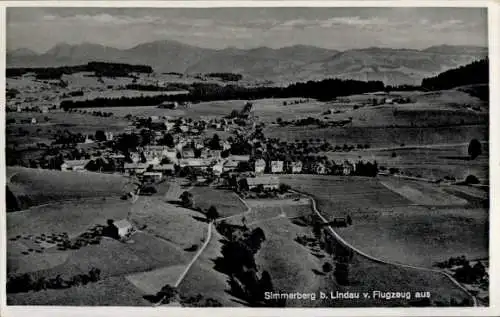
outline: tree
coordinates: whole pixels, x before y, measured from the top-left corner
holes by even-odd
[[[210,206],[206,214],[206,216],[209,221],[213,221],[219,217],[219,214],[215,206],[211,205],[213,206]]]
[[[187,191],[185,191],[181,194],[180,198],[182,205],[187,208],[191,208],[192,207],[194,203],[193,198],[193,194]]]
[[[165,133],[167,134],[164,134],[162,139],[160,139],[160,145],[165,145],[169,147],[173,147],[175,146],[174,142],[174,138],[173,137],[170,133]]]
[[[327,273],[331,271],[332,270],[332,266],[329,262],[325,262],[322,267],[323,271],[323,272]]]
[[[336,280],[340,285],[348,285],[349,283],[349,267],[348,263],[342,262],[337,262],[334,273]]]
[[[209,143],[209,148],[213,150],[219,150],[221,149],[220,140],[219,136],[216,134],[215,133]]]
[[[273,287],[272,280],[270,275],[267,271],[263,271],[259,282],[261,291],[262,295],[263,294],[266,292],[272,292],[274,289],[274,285]]]
[[[476,176],[472,175],[468,175],[465,180],[465,183],[468,184],[479,184],[480,182],[478,178]]]
[[[160,299],[160,303],[167,304],[178,295],[178,292],[176,288],[168,284],[167,284],[157,293],[157,297]]]
[[[477,157],[482,153],[481,144],[477,139],[474,139],[470,141],[468,148],[468,153],[471,159],[475,159]]]

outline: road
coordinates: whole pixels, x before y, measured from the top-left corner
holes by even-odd
[[[195,255],[187,265],[183,271],[178,278],[173,287],[177,288],[182,282],[194,264],[198,259],[206,248],[210,242],[212,237],[212,230],[213,224],[214,223],[210,222],[207,225],[207,234],[204,242],[200,249],[199,249]],[[166,298],[164,296],[162,299],[152,305],[155,307],[162,305],[163,300]],[[175,303],[171,303],[168,305],[181,306],[179,303],[174,302]],[[193,187],[192,185],[187,191],[188,191],[195,187]]]
[[[432,269],[414,266],[405,264],[386,261],[369,255],[358,249],[346,241],[336,232],[333,229],[329,224],[327,227],[337,240],[338,241],[358,254],[370,260],[380,263],[399,267],[408,268],[425,271],[438,273],[444,275],[448,278],[458,287],[471,297],[474,306],[478,306],[477,299],[461,284],[456,280],[449,274],[441,270],[436,269]],[[317,208],[315,199],[311,196],[304,193],[300,193],[306,196],[311,200],[313,210],[320,218],[325,224],[329,222],[326,218],[323,217]],[[293,191],[299,193],[301,192]]]

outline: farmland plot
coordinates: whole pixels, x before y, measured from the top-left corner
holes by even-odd
[[[427,184],[408,182],[404,183],[411,189],[406,193],[407,199],[379,183],[378,179],[330,177],[283,176],[282,181],[315,197],[320,211],[326,218],[331,220],[335,217],[352,216],[353,225],[346,228],[338,228],[339,234],[356,247],[369,254],[389,261],[430,267],[437,261],[442,261],[448,256],[464,254],[469,257],[487,256],[488,252],[487,238],[488,234],[488,211],[484,209],[473,209],[463,205],[465,199]],[[414,202],[422,203],[422,201],[429,203],[430,207],[416,207]]]
[[[96,197],[117,197],[134,189],[134,186],[129,179],[120,175],[116,175],[88,172],[66,172],[50,170],[34,169],[19,167],[7,167],[10,175],[7,185],[19,202],[22,209],[55,201]]]

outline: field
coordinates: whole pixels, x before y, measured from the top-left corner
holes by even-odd
[[[206,118],[223,117],[228,115],[234,110],[240,111],[244,106],[247,101],[243,100],[229,100],[225,101],[217,101],[201,102],[196,104],[192,104],[187,108],[181,107],[177,109],[161,109],[155,106],[121,107],[110,107],[99,108],[99,111],[111,112],[118,117],[123,117],[129,114],[137,116],[160,116],[183,117],[195,119]],[[313,101],[297,104],[290,104],[284,107],[283,102],[289,103],[299,99],[293,98],[282,99],[278,98],[276,99],[265,99],[253,100],[253,114],[261,121],[266,123],[273,122],[278,118],[285,120],[289,120],[301,118],[309,116],[315,116],[328,109],[327,104],[323,102]],[[92,111],[92,107],[85,110]]]
[[[119,175],[115,175],[87,172],[83,173],[77,172],[66,172],[18,167],[8,167],[7,172],[8,178],[7,185],[12,193],[16,196],[18,206],[23,209],[55,201],[93,197],[119,197],[122,193],[127,193],[135,188],[128,178]]]
[[[77,274],[87,273],[92,267],[101,269],[101,281],[84,286],[68,289],[31,292],[27,298],[25,293],[9,294],[8,302],[14,304],[36,304],[45,305],[61,303],[65,300],[76,305],[146,305],[150,302],[144,300],[142,296],[155,294],[164,285],[175,282],[206,237],[207,223],[196,219],[202,214],[166,203],[164,193],[153,196],[140,198],[134,203],[116,198],[84,197],[76,202],[53,202],[61,197],[44,197],[45,205],[19,212],[9,213],[7,218],[8,244],[8,274],[28,273],[34,278],[44,277],[48,279],[60,275],[64,279],[68,279]],[[130,243],[123,243],[106,237],[102,238],[99,244],[90,244],[74,250],[62,250],[46,242],[45,238],[53,234],[65,233],[72,239],[97,224],[105,225],[108,219],[120,220],[127,218],[141,229],[132,236]],[[211,259],[215,258],[220,246],[217,238],[206,251],[204,260],[197,263],[193,270],[192,280],[213,272],[215,280],[221,286],[219,298],[225,297],[225,277],[212,270]],[[66,191],[53,189],[53,192],[62,192],[65,198],[81,195],[83,191],[73,190],[69,185]],[[8,175],[15,181],[26,173],[25,169],[8,169]],[[45,186],[59,186],[63,185],[56,176],[45,180]],[[104,299],[99,299],[97,294],[102,295],[107,287],[114,287]],[[49,173],[70,175],[66,173],[44,171]],[[30,179],[37,179],[29,173]],[[86,175],[85,172],[73,175]]]
[[[435,262],[444,260],[451,256],[462,255],[473,258],[488,255],[488,211],[474,206],[464,205],[464,198],[458,197],[449,191],[443,192],[447,187],[402,180],[391,184],[396,190],[396,186],[405,187],[407,197],[402,196],[381,184],[378,179],[337,177],[331,176],[282,176],[282,181],[299,190],[309,193],[316,198],[320,212],[328,219],[350,215],[353,221],[353,226],[338,229],[339,234],[356,247],[369,254],[391,261],[429,267]],[[427,206],[416,206],[423,204]]]
[[[432,144],[455,143],[464,143],[469,141],[474,138],[481,140],[488,140],[488,126],[472,126],[412,128],[368,127],[341,127],[319,128],[289,126],[285,127],[273,126],[269,126],[264,129],[265,136],[269,138],[278,138],[289,141],[300,140],[314,140],[319,139],[328,141],[333,145],[354,144],[368,144],[372,147],[379,147],[398,146],[402,144],[410,146]]]
[[[245,205],[240,201],[236,194],[231,191],[225,190],[219,190],[208,187],[193,187],[190,191],[193,195],[195,206],[207,210],[211,206],[215,206],[217,210],[221,217],[226,217],[245,212],[247,209]]]
[[[228,278],[225,274],[219,272],[214,269],[214,260],[217,258],[222,256],[220,252],[222,236],[215,230],[212,230],[212,238],[207,247],[192,267],[179,286],[180,293],[186,296],[195,296],[199,294],[206,298],[212,298],[222,303],[224,307],[238,307],[242,305],[238,299],[232,297],[226,290],[229,290],[229,286],[227,282]]]
[[[111,277],[98,282],[63,290],[45,290],[37,292],[10,294],[7,297],[7,305],[52,305],[81,306],[150,306],[151,304],[147,300],[143,299],[142,294],[130,283],[123,277]]]
[[[274,287],[282,292],[314,292],[323,291],[328,293],[337,291],[341,292],[349,290],[353,292],[369,292],[370,296],[373,290],[391,291],[430,291],[432,302],[440,301],[449,304],[450,297],[460,301],[469,297],[445,277],[437,273],[404,268],[374,262],[356,254],[349,266],[349,286],[339,285],[331,272],[324,273],[321,266],[327,262],[335,266],[335,262],[329,255],[314,248],[304,246],[293,240],[299,235],[312,235],[310,228],[297,226],[288,219],[283,218],[256,224],[251,227],[260,227],[265,231],[266,239],[256,257],[257,264],[270,273]],[[351,300],[319,300],[314,301],[293,299],[286,302],[287,307],[306,307],[310,306],[321,307],[362,307],[375,306],[382,307],[409,306],[409,301],[399,300],[364,299],[361,294],[361,299]]]

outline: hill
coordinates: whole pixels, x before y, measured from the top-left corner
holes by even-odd
[[[46,52],[38,55],[24,49],[18,49],[7,53],[7,67],[40,67],[78,65],[93,61],[102,61],[151,65],[157,72],[201,73],[218,72],[237,72],[254,79],[281,81],[316,80],[334,76],[339,78],[363,80],[380,80],[389,85],[419,84],[423,78],[469,63],[487,56],[487,48],[463,46],[435,46],[422,50],[376,48],[356,49],[339,52],[335,50],[303,45],[297,45],[275,49],[264,47],[250,49],[228,48],[216,50],[193,46],[174,41],[167,40],[146,43],[127,49],[120,49],[94,44],[85,43],[77,45],[59,44]]]
[[[454,88],[460,86],[478,84],[487,84],[489,81],[489,62],[487,58],[479,61],[475,61],[467,65],[446,71],[434,77],[426,78],[422,80],[422,87],[433,90]]]

